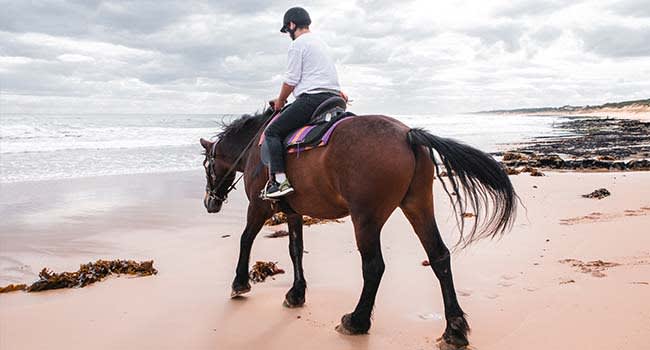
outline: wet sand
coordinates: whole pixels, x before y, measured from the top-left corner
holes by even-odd
[[[205,180],[201,171],[104,177],[2,185],[0,236],[0,284],[34,281],[43,265],[56,270],[75,270],[80,263],[98,259],[154,259],[159,275],[139,278],[115,277],[82,289],[57,290],[31,294],[19,292],[0,295],[0,349],[257,349],[433,349],[444,328],[442,300],[437,282],[430,268],[420,265],[425,255],[403,214],[398,209],[383,228],[382,241],[386,266],[369,335],[348,337],[333,331],[341,316],[354,308],[361,288],[361,268],[350,221],[305,227],[305,272],[308,284],[307,303],[302,309],[285,309],[281,303],[292,281],[287,238],[266,238],[262,236],[284,226],[264,229],[254,244],[252,259],[277,261],[288,272],[258,285],[243,299],[228,299],[238,251],[238,238],[244,226],[246,201],[241,189],[234,193],[220,214],[207,214],[200,203]],[[476,349],[642,349],[650,338],[650,177],[649,172],[568,173],[546,172],[547,177],[515,176],[510,177],[528,210],[522,208],[512,231],[499,240],[484,241],[454,254],[452,262],[459,299],[473,329],[470,340]],[[436,188],[436,214],[447,243],[452,244],[456,238],[450,207],[438,184]],[[594,272],[564,259],[577,259],[585,265],[596,260],[621,264]],[[607,188],[613,195],[601,200],[580,197],[600,187]]]

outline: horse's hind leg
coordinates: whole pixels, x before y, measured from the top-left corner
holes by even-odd
[[[468,344],[467,334],[470,330],[463,311],[459,305],[454,287],[450,262],[450,254],[442,239],[434,218],[432,188],[433,175],[426,168],[418,174],[417,170],[410,188],[400,206],[413,227],[427,254],[431,266],[440,284],[442,292],[447,325],[442,338],[451,345],[464,346]]]
[[[458,302],[453,282],[449,251],[442,240],[434,219],[431,216],[431,223],[422,225],[412,224],[416,227],[416,232],[426,252],[432,268],[439,281],[442,292],[447,324],[443,337],[447,343],[455,345],[463,346],[468,344],[467,335],[470,329],[465,317],[465,315]],[[413,223],[416,220],[409,220]]]
[[[290,214],[288,217],[289,241],[289,251],[293,265],[294,275],[294,280],[292,288],[287,293],[285,297],[284,306],[292,308],[302,306],[305,301],[305,295],[306,283],[303,272],[302,258],[303,254],[303,222],[302,215],[298,214]]]
[[[386,219],[381,220],[360,218],[362,217],[352,215],[355,231],[357,246],[360,252],[362,260],[363,289],[358,304],[353,312],[342,317],[341,322],[335,329],[341,333],[350,335],[355,334],[364,334],[369,330],[371,323],[370,319],[375,300],[376,295],[385,267],[382,255],[380,243],[380,231]]]

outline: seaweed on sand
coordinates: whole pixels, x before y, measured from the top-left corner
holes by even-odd
[[[80,265],[79,270],[72,272],[63,272],[59,273],[43,268],[39,274],[39,280],[29,286],[23,285],[10,285],[0,289],[1,292],[7,292],[19,290],[24,290],[28,292],[35,292],[53,289],[68,288],[80,288],[99,281],[112,274],[124,274],[140,276],[145,276],[157,274],[157,270],[153,266],[153,260],[148,261],[138,262],[131,260],[101,260]]]
[[[285,223],[287,223],[287,218],[286,214],[282,212],[275,213],[271,218],[269,218],[265,223],[266,226],[273,226]],[[325,219],[313,218],[309,216],[303,215],[303,224],[309,226],[315,224],[319,224],[331,222],[340,223],[343,221],[335,219]]]
[[[19,284],[13,285],[15,284],[10,284],[4,287],[0,287],[0,293],[6,293],[16,291],[26,290],[27,286],[26,284]]]
[[[611,193],[605,188],[600,188],[588,194],[583,194],[582,197],[587,198],[591,198],[602,199],[606,197],[611,195]]]
[[[249,278],[252,282],[256,283],[265,281],[267,277],[272,276],[278,274],[282,274],[286,272],[277,266],[277,262],[271,262],[257,261],[249,273]]]

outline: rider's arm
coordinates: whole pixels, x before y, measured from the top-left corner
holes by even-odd
[[[287,70],[281,88],[280,93],[276,102],[276,110],[282,107],[289,96],[293,91],[295,87],[300,81],[302,77],[302,52],[300,48],[294,47],[293,45],[289,48],[288,55],[288,61]]]
[[[281,87],[280,93],[278,99],[282,101],[286,101],[291,93],[292,93],[295,87],[295,86],[290,85],[285,82],[284,82]]]

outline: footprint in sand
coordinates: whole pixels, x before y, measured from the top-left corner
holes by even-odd
[[[504,287],[509,287],[513,285],[513,283],[506,281],[502,281],[498,283],[499,286]]]
[[[560,225],[572,225],[586,223],[609,221],[627,216],[641,216],[650,215],[650,207],[645,207],[635,210],[629,209],[616,213],[607,213],[593,212],[587,215],[576,217],[569,218],[560,220]]]
[[[491,294],[486,294],[485,297],[489,299],[495,299],[499,297],[499,295],[495,293],[489,293]]]
[[[499,286],[504,287],[509,287],[515,284],[512,281],[518,277],[518,276],[515,275],[505,274],[501,276],[501,281],[497,283]]]
[[[458,295],[461,296],[466,297],[471,296],[473,292],[472,290],[464,289],[458,289],[457,292]]]

